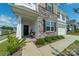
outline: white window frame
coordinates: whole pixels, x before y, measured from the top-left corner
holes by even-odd
[[[49,20],[47,20],[45,21],[50,23],[50,27],[49,25],[50,29],[51,30],[47,30],[47,26],[45,24],[45,30],[46,32],[54,32],[55,30],[55,26],[52,26],[52,22],[55,23],[53,21]],[[54,27],[54,30],[52,31],[51,28],[52,27]]]
[[[51,12],[53,11],[53,4],[51,3],[47,3],[47,10]],[[51,4],[50,8],[51,7],[50,11],[48,8],[49,8],[49,4]]]
[[[64,14],[60,14],[62,15],[62,20],[66,21],[65,20],[65,18]]]

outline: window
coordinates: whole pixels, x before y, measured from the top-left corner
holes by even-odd
[[[53,9],[53,4],[51,3],[47,3],[47,7],[46,5],[48,11],[52,11]]]
[[[55,23],[51,21],[46,21],[46,25],[45,28],[46,30],[44,31],[54,31],[55,29]]]
[[[50,31],[50,22],[48,21],[46,21],[46,31]]]
[[[55,27],[55,23],[53,22],[51,22],[51,31],[54,31]]]
[[[65,20],[65,17],[62,13],[62,19]]]
[[[60,18],[60,12],[56,13],[58,14],[58,18]]]

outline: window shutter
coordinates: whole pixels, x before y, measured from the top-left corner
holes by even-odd
[[[43,32],[45,32],[45,18],[43,21]]]
[[[54,23],[55,27],[55,32],[56,30],[56,22]]]
[[[45,7],[47,11],[47,3],[45,3]]]

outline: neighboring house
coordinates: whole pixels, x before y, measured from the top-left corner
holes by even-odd
[[[35,33],[35,36],[36,38],[41,37],[53,35],[65,35],[66,33],[66,25],[65,27],[66,23],[66,15],[64,14],[65,13],[58,10],[58,5],[60,4],[54,3],[36,3],[38,4],[34,3],[16,3],[14,4],[10,4],[13,11],[16,15],[17,17],[17,24],[16,37],[21,38],[25,36],[29,36],[31,32]],[[60,14],[57,13],[60,12]]]
[[[79,29],[79,22],[77,22],[76,27],[76,29]]]
[[[67,31],[73,31],[77,29],[77,21],[75,20],[68,20],[67,23]]]

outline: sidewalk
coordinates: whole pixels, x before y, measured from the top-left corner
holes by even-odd
[[[54,47],[57,51],[61,52],[71,44],[76,40],[79,40],[79,36],[74,36],[68,35],[64,36],[67,38],[53,43],[49,44],[49,47],[51,47],[52,51],[52,53],[58,54],[58,52],[57,52],[53,49]],[[44,48],[44,47],[48,47],[48,46],[44,46],[39,48],[39,49],[43,50],[44,54],[46,52]]]

